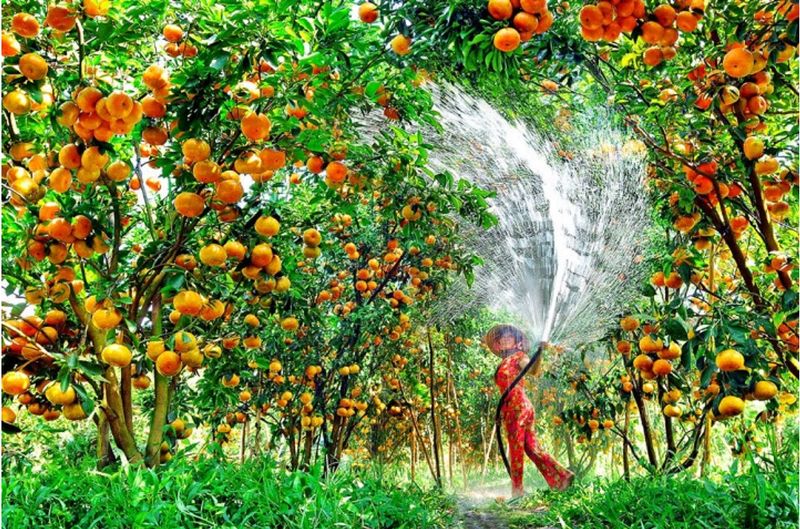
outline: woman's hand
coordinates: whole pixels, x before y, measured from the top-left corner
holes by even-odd
[[[528,356],[523,354],[520,358],[519,361],[519,366],[520,370],[524,369],[527,365],[530,360]]]

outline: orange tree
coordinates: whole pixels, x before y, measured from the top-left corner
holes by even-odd
[[[12,423],[20,406],[47,420],[92,418],[98,426],[98,450],[108,456],[107,432],[127,459],[152,465],[170,458],[171,442],[191,434],[185,418],[193,412],[224,438],[235,420],[269,417],[287,439],[297,466],[299,439],[305,430],[304,462],[319,435],[333,465],[341,453],[346,420],[362,407],[352,387],[373,346],[398,337],[410,328],[408,311],[450,273],[468,272],[473,261],[459,248],[449,214],[460,214],[488,226],[485,194],[448,176],[425,173],[426,147],[416,135],[386,126],[372,140],[363,142],[353,121],[354,113],[383,111],[386,123],[398,120],[433,122],[431,104],[415,72],[397,60],[404,48],[394,41],[387,47],[388,30],[352,20],[350,7],[332,3],[257,3],[108,2],[88,0],[82,3],[13,2],[6,7],[3,22],[4,89],[3,234],[5,291],[18,302],[5,309],[3,359],[4,423]],[[145,400],[149,425],[135,419],[132,388],[145,389],[152,384],[152,398]]]
[[[688,455],[677,467],[692,465],[707,417],[726,418],[741,414],[747,398],[765,400],[770,413],[784,409],[780,390],[794,387],[798,374],[796,245],[798,163],[795,142],[797,134],[797,63],[798,3],[790,1],[750,3],[686,1],[670,3],[628,1],[549,5],[555,20],[543,14],[541,2],[406,2],[398,9],[397,27],[413,39],[411,59],[428,60],[453,79],[469,79],[494,102],[512,114],[538,121],[537,114],[554,115],[547,105],[557,103],[561,110],[552,122],[568,131],[571,113],[594,104],[608,103],[616,112],[613,118],[648,147],[650,179],[645,190],[654,205],[654,224],[664,235],[654,237],[653,275],[642,296],[651,300],[631,310],[642,325],[615,334],[608,345],[626,349],[626,379],[613,381],[619,386],[630,384],[638,401],[646,387],[662,402],[667,450],[663,461],[648,453],[650,466],[672,468],[677,447],[671,433],[671,420],[695,416]],[[523,26],[529,15],[545,21],[546,33],[533,35]],[[679,391],[687,397],[673,403],[662,399]],[[612,381],[599,381],[598,393]]]

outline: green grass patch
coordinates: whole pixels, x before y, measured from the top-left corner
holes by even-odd
[[[157,471],[140,468],[130,468],[107,473],[95,471],[91,459],[72,464],[61,461],[46,464],[40,472],[33,473],[23,468],[4,468],[2,483],[2,526],[15,529],[82,528],[260,528],[302,529],[345,528],[443,528],[450,524],[455,509],[452,499],[432,489],[424,490],[412,484],[394,486],[373,473],[360,473],[343,470],[325,478],[317,468],[307,472],[287,472],[279,469],[268,459],[248,460],[244,466],[210,460],[194,462],[177,458]]]
[[[627,529],[752,529],[756,528],[783,529],[796,528],[798,517],[798,477],[796,472],[771,474],[752,467],[748,472],[741,474],[728,473],[715,480],[678,476],[640,477],[627,481],[599,482],[578,486],[566,492],[538,491],[510,507],[499,506],[494,508],[512,528],[535,527],[550,525],[557,527]]]

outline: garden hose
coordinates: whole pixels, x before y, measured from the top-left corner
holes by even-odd
[[[509,476],[511,476],[511,468],[506,453],[502,436],[501,421],[501,417],[502,407],[509,394],[524,377],[527,373],[535,364],[542,352],[545,343],[541,342],[536,351],[531,357],[526,365],[502,394],[496,409],[495,418],[495,431],[497,439],[499,452]]]

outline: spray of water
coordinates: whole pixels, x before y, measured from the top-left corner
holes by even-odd
[[[610,124],[603,112],[571,117],[569,156],[527,124],[508,120],[484,100],[451,85],[430,86],[443,132],[423,131],[427,140],[434,146],[428,161],[432,171],[446,171],[496,193],[490,204],[499,224],[487,231],[460,221],[460,230],[468,248],[483,259],[471,287],[459,280],[436,302],[432,316],[435,322],[443,323],[479,306],[490,306],[515,313],[532,338],[558,343],[568,347],[600,338],[620,310],[636,294],[635,282],[642,278],[637,262],[645,244],[650,214],[643,190],[645,170],[641,149]]]

